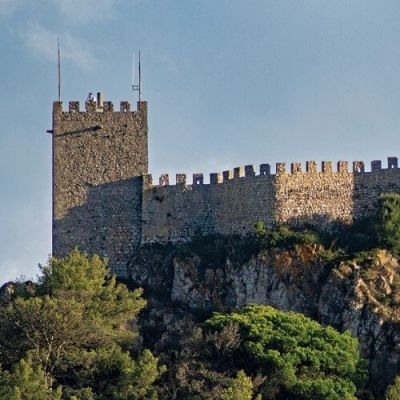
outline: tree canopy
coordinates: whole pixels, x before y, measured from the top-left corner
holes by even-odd
[[[356,387],[364,379],[363,362],[359,356],[357,340],[348,333],[341,333],[330,327],[325,327],[299,313],[279,311],[269,306],[249,305],[240,312],[228,314],[216,314],[206,322],[204,328],[188,340],[182,351],[178,375],[182,389],[182,398],[196,398],[199,394],[201,398],[228,398],[238,383],[253,395],[258,395],[265,400],[277,399],[350,400],[355,399]],[[209,397],[204,393],[213,392]],[[238,373],[236,378],[231,374]],[[224,388],[231,387],[227,392]],[[187,368],[190,362],[191,370]]]
[[[62,390],[64,398],[87,399],[130,399],[155,398],[155,391],[152,385],[164,369],[158,366],[158,360],[147,349],[138,354],[134,349],[134,339],[137,333],[133,328],[133,323],[146,303],[142,296],[142,289],[130,291],[124,284],[117,284],[115,277],[109,275],[106,261],[96,256],[89,258],[75,249],[70,255],[63,259],[53,258],[43,269],[35,293],[19,293],[7,306],[0,309],[0,354],[2,362],[1,389],[12,399],[58,399]],[[131,357],[136,352],[136,359]],[[38,394],[32,394],[35,389]]]

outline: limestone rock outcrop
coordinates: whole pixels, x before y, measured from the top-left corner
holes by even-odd
[[[145,338],[154,349],[162,351],[171,346],[182,336],[189,334],[195,322],[204,320],[214,311],[229,311],[250,303],[271,305],[282,310],[301,312],[326,325],[331,325],[341,331],[348,330],[359,339],[361,354],[369,360],[370,377],[378,399],[382,396],[384,389],[400,371],[400,305],[397,279],[400,274],[400,264],[398,258],[385,251],[380,251],[366,260],[343,262],[333,266],[323,257],[323,249],[317,245],[298,245],[290,250],[275,250],[263,255],[252,257],[240,265],[227,258],[222,262],[206,266],[200,255],[193,253],[180,254],[172,249],[153,258],[149,254],[157,254],[153,249],[142,247],[142,258],[137,258],[131,267],[132,280],[146,288],[150,301],[147,313],[143,315],[141,323]]]

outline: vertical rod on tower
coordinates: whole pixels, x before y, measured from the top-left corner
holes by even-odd
[[[136,61],[135,52],[133,55],[133,60],[132,79],[132,91],[137,91],[138,93],[138,100],[140,103],[141,99],[141,53],[139,50],[138,67],[138,81],[136,85],[135,81],[135,77]]]
[[[139,57],[138,72],[139,76],[138,91],[138,97],[139,103],[141,100],[141,54],[139,50]]]
[[[60,103],[61,99],[61,69],[60,44],[59,38],[57,38],[58,54],[58,100]]]

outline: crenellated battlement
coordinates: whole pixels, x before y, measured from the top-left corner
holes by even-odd
[[[63,102],[54,102],[53,108],[55,112],[66,114],[90,114],[111,113],[116,113],[120,114],[125,113],[141,113],[147,110],[147,102],[143,101],[137,102],[137,106],[136,110],[131,110],[131,103],[128,101],[120,101],[119,110],[115,110],[114,104],[110,101],[98,101],[92,100],[85,101],[83,110],[79,101],[69,101],[68,105],[68,109],[64,109]]]
[[[236,167],[232,170],[227,170],[220,172],[209,173],[209,183],[205,182],[204,173],[194,173],[190,182],[188,180],[186,174],[182,173],[176,174],[175,179],[176,185],[182,186],[189,185],[197,186],[200,185],[208,185],[223,184],[228,182],[232,182],[238,179],[247,178],[285,175],[289,177],[301,174],[312,176],[318,174],[357,174],[384,173],[398,168],[398,157],[387,157],[387,168],[382,167],[382,160],[371,160],[370,171],[366,170],[364,161],[355,161],[351,162],[345,161],[338,161],[334,170],[332,161],[323,161],[319,163],[319,169],[317,161],[306,161],[304,170],[301,162],[294,162],[290,163],[290,172],[288,172],[286,163],[278,162],[275,166],[275,173],[271,173],[271,164],[260,164],[259,166],[251,165]],[[153,180],[152,174],[147,176],[147,188],[156,187],[174,186],[171,182],[169,174],[162,174],[157,184]],[[349,165],[352,165],[352,170],[349,172]]]
[[[118,112],[122,113],[133,112],[137,112],[141,110],[146,103],[147,102],[142,101],[137,103],[137,110],[131,110],[131,103],[128,101],[120,101],[119,110],[115,110],[113,102],[109,101],[104,101],[100,107],[97,102],[93,101],[86,101],[84,106],[84,110],[81,110],[80,103],[79,101],[69,101],[68,106],[68,110],[62,110],[62,112],[66,112],[73,113],[78,112],[95,113],[99,113],[103,112],[107,113],[112,112]],[[60,102],[61,106],[62,108],[62,102]]]

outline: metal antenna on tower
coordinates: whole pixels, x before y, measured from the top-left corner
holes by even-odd
[[[61,65],[60,48],[60,43],[59,38],[57,38],[58,54],[58,100],[60,103],[61,99]]]
[[[135,70],[136,64],[135,53],[133,56],[133,61],[132,80],[132,91],[137,91],[138,93],[138,97],[139,103],[141,100],[141,53],[139,50],[138,69],[138,82],[136,85],[135,80]]]

